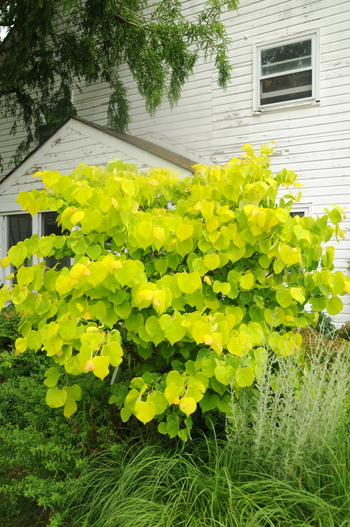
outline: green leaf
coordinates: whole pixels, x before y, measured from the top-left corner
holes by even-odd
[[[195,258],[192,263],[192,268],[194,272],[198,272],[201,275],[205,275],[208,271],[209,270],[207,266],[204,263],[203,259],[201,258]]]
[[[91,246],[88,246],[86,250],[86,252],[90,259],[94,261],[98,259],[102,252],[102,249],[100,245],[95,245]]]
[[[92,360],[95,366],[95,369],[93,370],[93,374],[102,380],[109,374],[109,368],[110,360],[109,356],[97,356],[92,359]]]
[[[174,414],[171,414],[167,416],[167,433],[169,434],[170,438],[174,438],[178,434],[179,428],[179,419],[178,415]]]
[[[295,248],[293,248],[287,245],[282,245],[280,251],[280,255],[283,262],[288,267],[297,263],[301,263],[301,256],[300,249],[299,247]]]
[[[161,422],[160,424],[159,422],[158,428],[158,432],[164,435],[168,433],[167,424],[166,422]]]
[[[55,283],[55,288],[59,295],[63,296],[64,295],[71,291],[74,287],[74,283],[71,277],[72,276],[59,275]]]
[[[210,270],[214,270],[218,268],[220,264],[220,259],[218,255],[216,254],[209,254],[204,257],[204,265]]]
[[[103,346],[102,351],[103,355],[109,357],[111,365],[115,367],[119,365],[122,361],[123,353],[123,351],[119,343],[115,342],[111,342],[108,344]]]
[[[50,171],[46,170],[42,172],[41,177],[42,180],[44,184],[47,188],[51,188],[54,184],[58,182],[60,178],[60,172],[58,171]]]
[[[15,355],[17,356],[26,351],[27,347],[27,340],[23,338],[20,337],[16,339],[15,344],[15,348],[16,350]]]
[[[46,402],[49,407],[54,408],[58,408],[64,406],[65,403],[67,399],[67,391],[65,390],[59,389],[56,385],[55,387],[51,387],[47,392],[46,397]]]
[[[141,396],[139,391],[135,389],[132,389],[128,394],[125,399],[125,406],[133,412],[135,409],[135,405],[138,400],[140,400],[140,398]]]
[[[279,326],[280,325],[284,323],[285,317],[284,311],[279,307],[277,307],[272,310],[273,309],[265,309],[264,313],[264,317],[266,321],[270,326],[275,327]]]
[[[292,297],[300,303],[303,304],[305,301],[305,297],[303,292],[301,288],[297,287],[291,287],[290,290]]]
[[[79,355],[75,355],[75,356],[69,358],[67,362],[65,362],[64,366],[67,373],[77,376],[83,373],[84,369],[81,364],[81,361]]]
[[[163,331],[159,322],[159,319],[154,316],[150,316],[147,320],[145,325],[147,333],[151,338],[155,345],[157,345],[163,340],[165,336],[164,331]]]
[[[165,397],[169,405],[172,404],[176,404],[176,401],[182,393],[184,389],[183,385],[178,386],[180,385],[173,383],[169,383],[165,389],[164,394]]]
[[[127,407],[123,407],[121,410],[121,418],[123,423],[127,422],[131,416],[132,415],[132,411],[128,408]]]
[[[239,368],[236,370],[235,379],[238,386],[243,387],[247,387],[252,385],[254,381],[255,376],[254,375],[254,371],[252,367],[249,366],[244,368]]]
[[[58,380],[60,376],[60,372],[55,367],[51,367],[45,372],[45,376],[46,378],[44,382],[44,384],[48,387],[52,387],[56,386]]]
[[[168,406],[168,403],[164,394],[160,392],[156,391],[152,391],[148,396],[147,400],[153,404],[155,408],[155,415],[157,415],[161,414],[165,411]]]
[[[21,266],[17,274],[17,281],[18,285],[22,287],[30,283],[34,280],[34,272],[33,268],[29,267],[27,267]]]
[[[184,317],[180,316],[176,317],[172,317],[166,314],[165,314],[160,317],[159,322],[160,326],[164,332],[165,336],[173,346],[177,342],[181,341],[184,336],[186,335],[187,331],[186,327],[183,326],[182,323],[184,321]]]
[[[340,298],[336,296],[332,296],[331,298],[326,300],[326,308],[329,314],[329,315],[333,316],[339,314],[343,309],[343,303],[341,299]]]
[[[10,299],[10,294],[8,290],[4,287],[0,289],[0,309],[1,309],[5,306],[6,302]]]
[[[240,285],[242,289],[247,290],[253,289],[252,288],[254,284],[254,276],[252,273],[248,273],[240,277],[239,282]]]
[[[47,351],[47,356],[51,356],[55,355],[60,352],[63,344],[63,342],[62,338],[57,335],[54,335],[44,342],[44,347]]]
[[[217,394],[210,395],[206,393],[199,403],[201,408],[203,412],[207,412],[212,410],[216,408],[218,404],[219,400],[219,398]]]
[[[215,375],[215,371],[216,365],[213,361],[209,359],[205,359],[202,364],[202,367],[201,367],[203,374],[207,376],[209,378]]]
[[[14,246],[9,249],[8,256],[11,262],[14,266],[18,268],[24,261],[27,256],[27,248],[23,245],[19,245],[21,246],[15,245],[17,246]]]
[[[41,237],[38,242],[38,249],[42,254],[43,256],[47,256],[51,251],[54,243],[54,239],[50,237]]]
[[[129,316],[131,312],[131,306],[129,302],[127,300],[119,305],[117,305],[114,307],[115,311],[119,317],[123,319],[127,319]]]
[[[200,289],[202,285],[201,278],[198,272],[194,272],[189,274],[185,273],[177,274],[177,279],[178,285],[181,291],[185,293],[189,293],[189,294],[193,293],[198,289]]]
[[[156,414],[155,404],[154,406],[153,402],[147,401],[146,402],[142,401],[138,401],[135,405],[135,414],[137,418],[138,419],[144,424],[145,424],[152,420]]]
[[[68,392],[72,398],[76,401],[81,399],[82,395],[82,391],[80,386],[76,384],[74,384],[68,388]]]
[[[135,276],[138,271],[137,263],[132,260],[122,261],[122,268],[117,269],[115,272],[115,276],[117,280],[123,287],[131,282]]]
[[[181,242],[192,236],[193,232],[193,226],[188,224],[189,225],[180,225],[176,230],[176,235]]]
[[[167,263],[165,259],[157,259],[154,263],[155,267],[159,273],[160,275],[164,275],[166,273],[167,267]]]
[[[337,223],[341,222],[342,218],[341,214],[339,210],[335,208],[333,208],[329,213],[328,211],[328,215],[330,219],[333,224],[337,224]]]
[[[184,413],[185,413],[187,417],[193,413],[194,413],[197,407],[197,405],[194,398],[192,397],[183,397],[180,401],[179,406],[180,410]]]
[[[282,289],[277,290],[276,295],[276,299],[279,304],[284,308],[285,308],[289,307],[292,303],[293,301],[293,297],[291,293],[291,289],[284,288]]]
[[[231,381],[234,375],[235,371],[232,367],[233,366],[218,364],[215,369],[215,376],[216,378],[221,384],[228,385]]]
[[[62,317],[59,321],[59,327],[58,332],[62,339],[66,341],[70,341],[70,340],[74,339],[76,332],[76,324],[75,320],[71,319],[67,317]]]
[[[326,307],[326,298],[322,296],[323,297],[311,297],[309,301],[311,305],[313,311],[319,312],[324,310]]]
[[[230,395],[226,395],[221,399],[219,400],[217,405],[219,410],[224,413],[229,414],[233,413],[232,412],[232,404],[231,397]]]
[[[141,313],[139,313],[135,315],[131,314],[127,317],[124,323],[128,331],[136,331],[139,327],[144,325],[144,319]]]

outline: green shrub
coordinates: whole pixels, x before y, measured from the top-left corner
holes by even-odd
[[[112,385],[110,402],[120,409],[122,422],[127,422],[133,416],[144,424],[154,422],[162,434],[186,440],[190,437],[194,414],[200,410],[212,423],[213,413],[230,413],[230,387],[233,382],[236,397],[258,378],[271,350],[277,357],[296,353],[301,344],[300,333],[291,330],[317,323],[317,315],[304,308],[310,303],[315,312],[326,310],[331,316],[339,313],[343,306],[340,296],[350,291],[350,278],[333,271],[334,248],[322,246],[335,235],[337,239],[345,235],[339,227],[343,212],[337,206],[320,218],[290,217],[291,205],[301,197],[288,194],[277,201],[278,187],[298,186],[295,173],[285,169],[274,175],[269,167],[272,148],[264,144],[256,155],[251,145],[245,145],[242,159],[234,158],[224,167],[196,166],[195,176],[181,179],[166,169],[152,169],[147,176],[138,173],[136,167],[114,160],[109,162],[107,170],[81,165],[70,174],[61,176],[58,171],[38,173],[47,190],[20,192],[18,200],[23,209],[34,215],[40,210],[57,210],[59,223],[68,235],[30,238],[12,247],[0,264],[5,267],[12,263],[16,268],[16,285],[0,290],[0,302],[11,298],[18,312],[23,313],[20,329],[21,335],[16,341],[16,353],[21,354],[27,349],[44,350],[52,361],[45,373],[46,399],[51,408],[63,407],[64,416],[74,415],[82,394],[80,376],[109,380]],[[45,258],[53,256],[57,259],[68,256],[74,259],[73,267],[47,269]],[[25,266],[26,259],[35,255],[43,261],[30,267]]]
[[[89,377],[83,379],[85,395],[81,405],[81,410],[74,419],[68,419],[48,406],[45,402],[46,389],[33,369],[33,376],[21,375],[9,378],[0,385],[0,510],[2,527],[33,527],[40,518],[54,527],[65,525],[63,512],[66,506],[68,491],[74,479],[79,477],[82,468],[90,464],[90,455],[94,452],[112,447],[119,441],[119,434],[132,435],[132,431],[123,431],[112,407],[108,405],[109,389],[103,382],[92,383]]]
[[[342,327],[337,330],[336,334],[337,338],[339,338],[343,339],[347,341],[350,341],[350,321],[347,321]]]
[[[323,335],[327,338],[333,340],[337,339],[337,330],[334,324],[333,323],[332,318],[325,314],[326,313],[321,312],[319,315],[318,321],[315,328],[317,332]]]
[[[14,356],[15,340],[19,337],[18,328],[20,322],[20,318],[13,305],[3,308],[0,312],[0,379],[11,375],[12,371]]]

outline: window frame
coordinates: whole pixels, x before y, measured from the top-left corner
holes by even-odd
[[[254,76],[253,99],[253,113],[260,114],[269,111],[288,108],[298,106],[302,106],[319,103],[320,99],[319,94],[319,73],[320,69],[319,64],[320,49],[319,42],[319,30],[315,30],[296,34],[287,38],[282,38],[257,44],[254,44],[254,53],[253,62]],[[311,44],[312,48],[311,52],[312,92],[311,96],[303,98],[299,98],[288,101],[282,101],[274,103],[265,104],[261,104],[261,81],[263,77],[261,74],[261,52],[265,50],[290,44],[298,43],[306,40],[311,40]],[[310,68],[299,68],[301,69],[289,70],[269,75],[268,78],[273,78],[287,74],[290,72],[296,73],[299,71],[304,71]]]
[[[1,258],[7,255],[9,248],[9,222],[8,217],[15,215],[24,215],[29,213],[25,211],[16,211],[11,211],[3,213],[2,212],[0,216],[2,220],[3,229],[2,238],[2,249],[3,253],[0,257]],[[39,238],[44,235],[43,233],[44,229],[43,224],[43,215],[47,213],[51,213],[54,211],[48,210],[44,211],[41,211],[37,214],[31,218],[32,224],[32,235],[38,234]],[[11,285],[12,281],[10,280],[6,280],[6,276],[10,275],[11,271],[11,265],[5,268],[1,268],[0,277],[0,283],[7,285]],[[36,255],[33,255],[32,260],[32,265],[37,264],[42,260],[42,258],[38,259]]]
[[[291,210],[292,213],[296,213],[300,212],[304,213],[302,217],[307,217],[312,216],[312,203],[294,203]]]

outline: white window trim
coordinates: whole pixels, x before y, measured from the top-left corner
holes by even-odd
[[[286,109],[293,107],[308,106],[310,105],[319,104],[320,100],[319,89],[320,67],[320,45],[319,30],[312,30],[314,31],[301,32],[287,38],[260,43],[253,46],[253,114],[259,114],[275,110]],[[312,58],[311,62],[312,76],[312,95],[311,97],[263,105],[260,104],[261,54],[262,50],[294,43],[307,39],[312,39]],[[302,69],[296,71],[302,71]]]
[[[295,203],[297,204],[293,204],[291,211],[292,212],[304,212],[304,216],[309,217],[307,216],[312,216],[312,203]]]

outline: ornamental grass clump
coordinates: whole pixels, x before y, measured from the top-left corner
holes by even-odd
[[[76,412],[82,395],[81,383],[76,382],[77,377],[89,375],[96,381],[107,379],[111,387],[110,404],[116,405],[124,422],[135,418],[144,424],[154,422],[161,434],[188,440],[193,426],[193,418],[202,412],[208,423],[219,413],[231,415],[231,389],[238,398],[261,377],[269,353],[281,358],[297,354],[303,340],[296,329],[317,323],[317,312],[325,310],[333,316],[344,308],[340,296],[350,292],[350,278],[333,269],[334,248],[323,243],[344,235],[340,227],[342,212],[339,208],[327,209],[322,217],[291,217],[290,210],[301,194],[288,193],[278,199],[279,187],[300,186],[293,171],[285,169],[275,175],[270,169],[271,146],[263,145],[257,155],[250,145],[245,145],[242,159],[234,158],[224,167],[195,165],[195,175],[182,179],[166,168],[151,169],[147,174],[138,173],[136,167],[112,159],[106,169],[79,165],[70,175],[61,175],[57,170],[33,174],[41,179],[45,189],[19,193],[18,203],[33,216],[40,211],[56,211],[62,235],[34,236],[13,246],[1,261],[3,267],[16,268],[8,277],[17,283],[0,289],[0,305],[11,299],[21,317],[20,335],[16,340],[16,354],[23,354],[27,349],[42,350],[51,358],[51,366],[45,371],[46,401],[53,408],[61,408],[68,419]],[[63,266],[65,256],[73,259],[70,267]],[[60,264],[50,268],[53,256]],[[35,266],[27,263],[34,256]]]
[[[303,472],[303,467],[312,464],[322,464],[334,450],[339,447],[339,440],[349,420],[348,402],[350,391],[350,356],[348,343],[344,342],[336,355],[332,346],[321,348],[326,340],[320,335],[319,343],[314,337],[315,350],[308,353],[308,359],[305,363],[290,357],[283,359],[270,357],[252,393],[247,392],[237,401],[232,396],[232,413],[227,419],[227,430],[230,440],[247,448],[259,463],[272,474],[285,477],[294,477]]]
[[[124,454],[119,457],[108,455],[97,456],[94,462],[72,488],[71,503],[66,514],[71,519],[74,527],[282,527],[290,526],[301,527],[340,527],[346,525],[350,510],[348,501],[339,485],[329,490],[328,494],[319,496],[326,489],[316,488],[321,480],[318,474],[309,473],[309,479],[305,485],[303,480],[286,480],[272,475],[261,467],[248,452],[226,441],[213,437],[196,439],[183,446],[157,443],[147,446],[130,448],[125,444]],[[323,474],[332,479],[333,473],[326,470],[330,467],[324,467]]]

